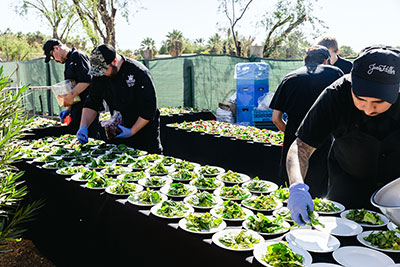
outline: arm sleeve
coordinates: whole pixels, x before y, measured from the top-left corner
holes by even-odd
[[[76,80],[79,82],[83,82],[90,83],[92,79],[91,80],[91,76],[87,73],[89,73],[90,65],[89,58],[85,55],[80,53],[76,55],[75,63],[76,61],[76,74],[78,79]]]
[[[287,79],[284,79],[280,84],[277,89],[273,97],[269,106],[271,109],[278,110],[284,112],[286,111],[287,105],[287,94],[286,89],[287,83]]]
[[[103,82],[101,78],[94,78],[92,81],[92,86],[89,87],[89,93],[85,101],[84,106],[84,107],[92,109],[99,112],[104,110],[103,101],[103,97],[104,87],[101,85],[105,83]]]
[[[140,100],[139,112],[139,116],[147,120],[154,120],[156,114],[157,108],[157,101],[156,94],[153,82],[150,73],[144,72],[142,76],[141,77],[140,87],[138,89],[138,93]]]
[[[302,141],[315,148],[319,148],[337,128],[339,124],[341,108],[343,104],[340,98],[340,92],[339,92],[333,88],[328,87],[321,94],[310,109],[301,124],[296,134]]]

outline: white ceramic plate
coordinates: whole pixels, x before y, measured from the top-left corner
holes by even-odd
[[[389,256],[388,256],[381,252],[371,249],[363,247],[357,246],[346,246],[340,248],[333,252],[333,258],[340,264],[344,266],[353,267],[376,267],[387,266],[395,263]]]
[[[244,218],[229,219],[222,217],[222,214],[218,214],[216,209],[223,208],[222,204],[221,206],[217,206],[211,209],[210,212],[212,215],[218,218],[222,218],[226,221],[242,221],[246,219],[248,217],[254,215],[252,211],[246,208],[242,208],[245,214],[246,214]]]
[[[223,244],[219,239],[220,238],[226,235],[233,234],[231,235],[236,235],[240,233],[243,229],[226,229],[216,233],[212,236],[212,240],[214,244],[220,247],[228,250],[237,251],[251,251],[255,248],[253,247],[241,249],[237,249],[229,247]],[[246,231],[246,235],[251,234],[254,238],[259,239],[259,243],[263,243],[264,239],[261,235],[256,232],[249,230],[244,230]]]
[[[83,174],[84,173],[78,173],[76,174],[75,174],[71,176],[71,180],[78,182],[85,183],[88,181],[86,180],[80,179]]]
[[[216,181],[214,181],[217,186],[217,188],[211,188],[197,187],[195,184],[195,183],[198,178],[196,178],[192,180],[188,183],[191,185],[196,186],[199,190],[203,190],[212,191],[218,188],[225,186],[226,185],[222,182],[216,179],[214,180]]]
[[[317,211],[319,215],[320,214],[329,215],[338,214],[344,211],[345,209],[344,205],[341,204],[335,201],[328,200],[331,202],[337,207],[339,208],[339,211],[331,212],[327,212]]]
[[[335,237],[331,235],[317,230],[301,229],[293,229],[285,236],[286,240],[294,245],[304,249],[308,251],[322,253],[327,252],[331,252],[339,248],[340,244],[339,240]]]
[[[323,232],[337,236],[354,236],[359,234],[362,232],[363,228],[357,223],[347,219],[337,217],[325,216],[320,216],[318,219],[325,227],[320,226],[322,225],[318,225],[312,226],[316,229]]]
[[[398,229],[398,226],[396,225],[392,222],[390,222],[387,226],[388,229],[390,230],[394,230]]]
[[[200,173],[200,169],[204,167],[206,166],[204,166],[198,167],[193,170],[204,176],[205,177],[215,177],[220,174],[224,173],[226,171],[223,168],[215,166],[211,166],[209,165],[210,168],[216,168],[218,169],[218,173],[214,174],[205,174],[205,175]]]
[[[246,187],[253,181],[249,181],[242,184],[242,187],[249,190],[252,193],[262,193],[267,194],[272,192],[278,189],[278,185],[272,182],[263,180],[260,180],[268,185],[268,187],[267,191],[262,192],[260,191],[251,190]]]
[[[203,230],[201,231],[195,231],[188,229],[186,223],[187,225],[187,220],[186,218],[182,218],[178,223],[180,228],[188,232],[189,232],[197,234],[208,234],[215,233],[221,231],[226,228],[227,225],[225,221],[222,221],[220,225],[217,226],[219,227],[211,228],[210,231]]]
[[[169,217],[162,215],[158,214],[157,211],[157,210],[161,208],[163,202],[161,202],[152,207],[150,210],[152,214],[158,217],[166,219],[173,219],[182,218],[186,216],[188,214],[192,212],[194,212],[194,210],[190,205],[186,204],[185,204],[188,208],[188,210],[184,212],[184,215],[182,216],[177,216]]]
[[[109,186],[105,189],[106,193],[116,196],[129,196],[129,193],[121,194],[119,194],[111,192],[111,188],[117,185],[114,184]],[[136,189],[133,191],[130,192],[135,193],[143,191],[143,186],[137,184],[133,184],[136,186]]]
[[[279,211],[286,211],[290,213],[289,209],[287,207],[283,207],[279,209],[277,209],[272,212],[273,216],[278,217],[279,215],[279,213],[278,215]],[[291,218],[289,219],[284,219],[289,222],[294,222]]]
[[[183,201],[188,204],[195,208],[202,209],[210,209],[215,207],[219,205],[222,205],[223,201],[220,197],[214,196],[213,196],[216,203],[216,204],[210,207],[196,206],[190,203],[189,202],[190,199],[194,197],[194,195],[190,195],[186,197],[185,197]]]
[[[250,181],[250,177],[248,175],[241,173],[236,173],[240,175],[241,179],[241,181],[239,182],[232,182],[224,180],[222,176],[226,174],[227,173],[223,173],[216,176],[216,177],[218,180],[223,182],[228,185],[240,184],[246,182]]]
[[[363,223],[357,223],[360,224],[361,226],[368,227],[381,227],[387,225],[389,223],[389,219],[385,216],[382,214],[372,211],[366,210],[374,214],[375,214],[379,215],[384,224],[379,225],[375,225]],[[345,210],[347,211],[343,211],[340,215],[342,218],[346,218],[347,219],[345,216],[351,211],[349,210]]]
[[[164,185],[166,186],[161,187],[160,192],[168,196],[169,197],[184,197],[195,194],[197,192],[197,188],[193,186],[186,184],[183,186],[189,190],[188,194],[182,195],[172,195],[168,193],[168,192],[170,188],[171,184]]]
[[[268,267],[272,267],[271,265],[262,260],[262,256],[266,254],[267,248],[270,245],[275,244],[280,242],[267,241],[256,245],[253,251],[253,254],[257,261],[261,264]],[[305,250],[301,248],[295,246],[291,244],[288,244],[288,247],[295,253],[303,256],[304,260],[303,259],[303,264],[308,267],[310,266],[312,262],[312,258],[310,254]]]
[[[149,177],[150,180],[150,177],[148,176],[145,178],[143,178],[138,180],[138,184],[142,185],[142,186],[151,188],[155,189],[156,188],[160,188],[166,185],[167,184],[168,184],[172,183],[172,179],[170,177],[166,176],[160,176],[160,178],[166,181],[165,185],[159,186],[150,186],[146,185],[146,182]]]
[[[387,249],[383,249],[376,246],[374,246],[369,242],[363,239],[366,237],[371,233],[374,232],[383,232],[381,231],[373,230],[375,231],[366,231],[361,233],[357,235],[357,240],[362,244],[370,248],[386,252],[399,253],[400,253],[400,250]],[[399,236],[400,236],[400,234],[396,234]]]
[[[259,196],[253,196],[245,200],[241,201],[242,206],[243,206],[252,210],[263,212],[264,211],[272,211],[280,208],[284,205],[283,204],[278,198],[275,198],[276,204],[277,204],[276,207],[275,207],[271,209],[257,209],[246,204],[246,200],[253,200],[257,198]]]
[[[291,226],[288,222],[284,221],[283,220],[282,224],[285,228],[273,233],[269,233],[257,232],[260,234],[264,236],[279,235],[280,235],[289,231],[291,227]],[[249,221],[247,220],[245,220],[242,224],[242,226],[246,229],[251,230],[248,225]],[[272,220],[275,219],[274,217],[270,216],[265,216]]]
[[[155,205],[157,204],[147,204],[139,201],[134,198],[135,197],[130,196],[128,199],[128,202],[134,205],[146,207],[150,207]],[[160,194],[161,200],[160,202],[162,202],[168,199],[168,197],[163,194]],[[136,192],[138,193],[134,193],[131,195],[135,196],[143,192]]]
[[[222,187],[215,189],[213,194],[223,199],[224,200],[244,200],[241,198],[230,198],[224,197],[220,195],[222,191]],[[248,195],[248,197],[244,199],[246,199],[250,198],[251,197],[251,193],[247,189],[241,188],[239,188],[245,191]]]

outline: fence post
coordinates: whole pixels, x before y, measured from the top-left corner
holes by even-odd
[[[51,96],[51,90],[48,90],[46,91],[47,97],[48,112],[49,116],[53,116],[53,109]],[[51,78],[50,63],[46,63],[46,80],[47,86],[51,86]]]
[[[184,80],[184,107],[190,107],[194,108],[195,101],[194,88],[193,83],[194,85],[194,78],[193,80],[194,73],[193,68],[193,64],[192,60],[186,59],[184,59],[184,68],[183,72]]]

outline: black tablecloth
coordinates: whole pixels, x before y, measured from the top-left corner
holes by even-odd
[[[18,168],[25,170],[24,177],[27,183],[29,193],[27,201],[38,199],[46,199],[46,206],[41,209],[38,218],[29,227],[28,237],[32,240],[42,253],[53,261],[58,266],[262,266],[254,258],[251,252],[235,252],[219,248],[211,242],[211,235],[190,234],[177,227],[178,220],[165,220],[150,214],[149,208],[138,207],[127,203],[125,199],[119,199],[104,192],[86,188],[79,183],[72,181],[65,177],[26,162],[21,162],[16,164]],[[314,262],[335,262],[331,253],[311,253]],[[360,245],[355,237],[339,238],[341,246],[350,245]],[[393,258],[399,262],[400,258],[398,254],[388,254]],[[239,225],[227,224],[232,228]]]
[[[164,144],[164,154],[203,164],[214,165],[222,167],[228,170],[244,173],[253,177],[258,176],[262,179],[280,183],[277,178],[278,176],[280,161],[282,147],[268,144],[259,143],[212,135],[199,132],[187,131],[179,129],[175,127],[166,127],[166,141]]]

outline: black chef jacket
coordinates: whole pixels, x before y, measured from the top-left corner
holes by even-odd
[[[148,151],[152,153],[161,153],[162,149],[160,141],[160,114],[157,106],[157,102],[155,90],[150,72],[144,65],[137,61],[129,58],[122,57],[124,61],[120,69],[116,75],[111,77],[105,76],[97,77],[93,77],[91,90],[85,103],[85,107],[98,111],[102,111],[102,104],[104,99],[110,109],[111,115],[115,111],[121,112],[124,126],[131,128],[137,120],[139,116],[150,121],[137,133],[129,138],[114,139],[114,143],[124,143],[130,146]]]
[[[76,84],[81,82],[86,83],[91,83],[91,76],[89,75],[90,63],[88,56],[80,51],[74,48],[67,54],[67,58],[65,63],[64,78],[67,80],[75,81]],[[68,133],[72,134],[76,134],[80,126],[81,115],[83,106],[87,96],[90,89],[90,84],[89,87],[79,94],[81,101],[76,103],[71,106],[71,121],[68,127]],[[91,137],[98,138],[98,116],[89,128],[89,136]]]
[[[333,66],[335,66],[339,68],[343,71],[344,74],[349,74],[351,71],[353,65],[351,61],[341,58],[338,54],[337,58],[338,56],[337,60]]]
[[[295,134],[300,124],[308,111],[314,102],[325,88],[344,74],[341,70],[333,66],[313,63],[301,67],[285,76],[274,95],[270,105],[270,108],[284,112],[288,115],[281,160],[281,183],[287,182],[286,161],[286,157],[290,146],[296,138]],[[327,189],[327,157],[331,141],[327,140],[325,148],[317,150],[314,154],[309,167],[309,171],[307,175],[306,180],[309,185],[313,195],[320,196],[325,196]]]
[[[339,79],[322,93],[305,118],[297,133],[298,137],[307,144],[317,148],[322,145],[327,136],[331,134],[335,137],[330,153],[328,169],[329,181],[328,198],[341,202],[350,208],[361,208],[370,206],[369,198],[375,190],[392,180],[400,176],[400,98],[385,112],[376,116],[372,117],[366,115],[355,107],[351,94],[351,78],[349,74]]]

